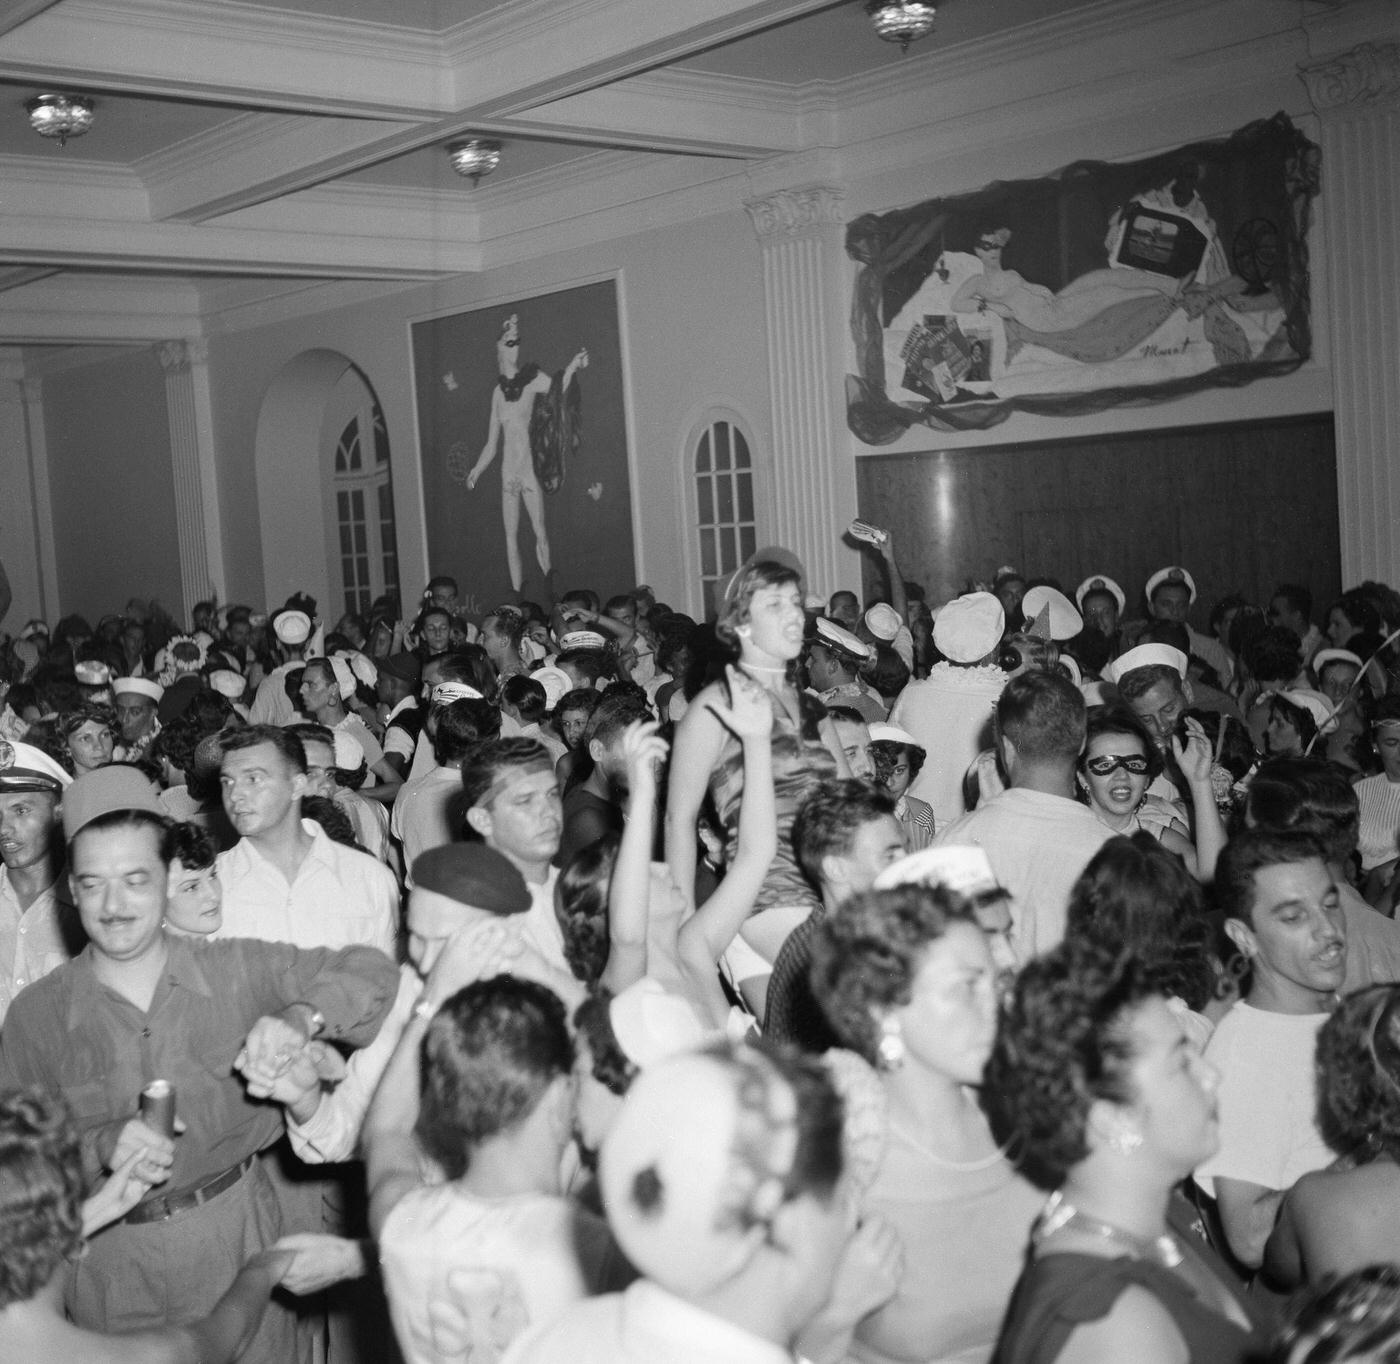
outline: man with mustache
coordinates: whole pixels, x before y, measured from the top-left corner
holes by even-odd
[[[1204,1054],[1219,1072],[1220,1148],[1196,1174],[1196,1181],[1215,1199],[1230,1250],[1245,1267],[1258,1268],[1284,1194],[1301,1175],[1331,1165],[1334,1157],[1317,1126],[1314,1057],[1317,1035],[1336,1002],[1346,974],[1347,948],[1340,896],[1322,846],[1311,834],[1255,829],[1230,840],[1217,863],[1215,887],[1226,917],[1225,930],[1251,966],[1247,993],[1220,1020]]]

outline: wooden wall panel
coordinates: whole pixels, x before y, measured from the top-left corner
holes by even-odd
[[[1089,573],[1103,572],[1121,582],[1135,615],[1145,578],[1166,563],[1183,563],[1194,575],[1201,597],[1192,621],[1203,630],[1212,603],[1231,590],[1265,604],[1277,581],[1300,581],[1312,587],[1320,611],[1341,589],[1335,448],[1330,414],[1276,422],[1142,433],[1084,441],[860,457],[857,470],[860,516],[892,530],[906,576],[923,584],[935,602],[959,593],[970,579],[989,579],[1000,564],[1012,563],[1028,575],[1057,578],[1069,593]],[[878,588],[867,565],[866,591]]]

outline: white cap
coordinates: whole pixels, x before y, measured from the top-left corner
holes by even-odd
[[[1323,670],[1330,662],[1341,662],[1349,664],[1357,668],[1358,672],[1364,667],[1364,662],[1360,657],[1350,650],[1333,648],[1319,650],[1312,659],[1312,667],[1315,674],[1320,677]]]
[[[1187,655],[1169,645],[1150,643],[1137,646],[1106,665],[1102,670],[1103,679],[1118,685],[1127,674],[1140,668],[1151,666],[1164,666],[1172,668],[1182,679],[1186,677],[1189,661]]]
[[[954,662],[968,664],[977,662],[991,653],[1001,638],[1005,627],[1005,615],[1000,601],[990,592],[973,592],[959,597],[945,604],[938,613],[934,625],[933,636],[935,645],[944,656]]]
[[[1075,602],[1082,612],[1085,597],[1091,592],[1098,591],[1106,592],[1114,598],[1120,615],[1126,608],[1126,596],[1122,588],[1112,579],[1103,575],[1092,575],[1084,580],[1077,588],[1075,594]]]
[[[1003,890],[994,873],[985,849],[977,845],[949,845],[926,848],[908,855],[884,868],[873,882],[873,889],[883,890],[906,884],[939,885],[962,895],[972,898]]]
[[[220,669],[209,674],[208,681],[211,689],[231,700],[237,700],[242,697],[246,688],[246,680],[243,675],[232,669]]]
[[[595,631],[579,630],[566,633],[559,638],[559,648],[560,652],[578,649],[591,649],[600,650],[605,648],[606,642],[602,634]]]
[[[1161,568],[1149,578],[1145,588],[1145,596],[1150,604],[1155,589],[1168,583],[1184,585],[1189,591],[1189,603],[1194,604],[1197,594],[1195,583],[1190,573],[1184,567],[1174,565]]]
[[[1275,698],[1300,709],[1306,710],[1312,717],[1320,734],[1329,733],[1337,728],[1338,722],[1331,699],[1316,690],[1301,688],[1296,688],[1275,692]]]
[[[609,1005],[609,1019],[615,1036],[624,1054],[641,1069],[678,1054],[699,1049],[707,1040],[707,1033],[692,1005],[684,998],[668,991],[655,979],[644,977],[619,993]]]
[[[543,666],[535,670],[529,675],[543,686],[546,696],[546,709],[552,711],[565,693],[572,689],[573,683],[568,674],[555,666]]]
[[[864,614],[864,621],[867,628],[876,639],[886,643],[892,643],[904,623],[902,617],[889,604],[881,602],[870,607]]]
[[[336,728],[333,732],[333,748],[335,765],[338,769],[348,772],[355,772],[366,759],[365,751],[361,743],[354,735]]]
[[[886,722],[872,722],[867,726],[871,742],[893,742],[918,748],[922,751],[924,746],[909,732]]]
[[[352,697],[356,691],[356,679],[349,662],[344,656],[335,655],[328,658],[334,675],[339,693],[342,700]]]
[[[74,673],[77,683],[88,686],[103,686],[112,682],[111,671],[107,664],[97,660],[80,660],[74,664]]]
[[[824,616],[816,621],[816,631],[820,642],[827,644],[857,659],[868,659],[872,652],[871,647],[848,630]]]
[[[1028,632],[1039,637],[1060,641],[1072,639],[1083,630],[1083,620],[1078,610],[1062,592],[1045,584],[1029,589],[1022,599],[1021,610],[1029,623]]]
[[[430,696],[432,705],[446,705],[461,699],[484,699],[483,694],[468,684],[454,681],[447,681],[435,684]]]
[[[144,678],[130,677],[122,677],[114,680],[112,685],[114,696],[129,693],[139,694],[158,703],[164,695],[164,688],[157,683]]]
[[[284,645],[293,646],[304,644],[310,636],[312,627],[310,617],[303,611],[293,609],[280,611],[273,619],[273,632]]]

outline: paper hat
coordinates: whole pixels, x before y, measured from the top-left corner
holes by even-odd
[[[522,662],[531,665],[542,661],[546,656],[547,652],[543,645],[528,636],[523,636],[520,641],[519,652]]]
[[[69,841],[87,824],[108,813],[132,810],[146,811],[164,818],[166,813],[159,801],[159,791],[155,784],[136,767],[119,764],[99,768],[76,778],[64,793],[62,816],[65,836]]]
[[[1030,623],[1028,633],[1043,639],[1062,641],[1071,639],[1083,630],[1083,620],[1078,610],[1062,592],[1045,584],[1031,589],[1023,596],[1021,608],[1025,618]]]
[[[357,685],[355,675],[347,659],[339,654],[327,659],[332,669],[341,700],[349,699],[355,694]]]
[[[699,1049],[707,1041],[707,1033],[692,1005],[683,997],[670,992],[654,978],[644,977],[619,993],[609,1004],[609,1018],[615,1036],[624,1054],[641,1070],[670,1057]]]
[[[884,890],[907,884],[938,885],[974,900],[991,895],[1002,895],[1007,893],[997,880],[985,849],[976,845],[950,845],[925,848],[906,856],[883,869],[873,883],[873,889]]]
[[[1161,644],[1144,644],[1131,649],[1102,668],[1103,679],[1118,686],[1127,674],[1140,668],[1151,666],[1164,666],[1172,668],[1181,678],[1185,679],[1189,661],[1187,655],[1170,646]]]
[[[230,669],[219,669],[209,674],[208,680],[211,689],[233,701],[241,699],[246,688],[246,680],[242,674]]]
[[[838,624],[826,618],[819,618],[816,622],[816,633],[820,642],[856,660],[863,660],[869,658],[872,652],[871,647],[855,635]]]
[[[279,641],[288,646],[298,646],[303,644],[309,639],[312,627],[311,619],[305,612],[294,609],[287,609],[277,613],[272,617],[273,631]]]
[[[602,634],[595,631],[585,630],[578,630],[565,633],[559,639],[559,651],[563,652],[581,649],[601,650],[605,648],[606,642]]]
[[[159,704],[165,689],[157,683],[144,678],[130,677],[122,677],[114,680],[112,685],[114,696],[124,694],[138,694]]]
[[[573,687],[572,679],[563,670],[553,666],[544,666],[534,670],[530,676],[544,687],[546,698],[546,709],[552,711],[557,705],[562,696]]]
[[[333,732],[333,747],[335,766],[340,770],[351,773],[357,771],[366,758],[365,750],[359,740],[352,734],[336,728]]]
[[[1319,650],[1312,659],[1312,667],[1315,674],[1320,677],[1323,670],[1329,663],[1340,662],[1349,664],[1359,671],[1364,667],[1364,662],[1360,657],[1350,650],[1333,648]]]
[[[55,761],[35,746],[24,743],[0,740],[0,794],[37,791],[58,793],[71,784],[73,778]]]
[[[1190,604],[1194,604],[1197,594],[1195,583],[1190,573],[1184,568],[1174,565],[1160,569],[1147,580],[1145,591],[1146,598],[1150,604],[1154,592],[1163,584],[1179,584],[1188,588]]]
[[[1001,638],[1005,627],[1005,617],[1001,602],[988,592],[972,592],[946,603],[939,612],[934,624],[933,636],[935,645],[946,658],[957,663],[975,663],[992,652]]]
[[[875,638],[887,644],[893,641],[904,623],[900,615],[888,603],[876,603],[865,612],[864,619],[866,627]]]
[[[1308,712],[1316,724],[1320,734],[1326,734],[1336,729],[1338,722],[1331,699],[1313,689],[1295,688],[1274,693],[1275,699]]]
[[[471,699],[478,700],[485,699],[478,690],[466,683],[449,681],[436,684],[431,693],[431,705],[446,705],[461,699]]]
[[[1126,604],[1126,596],[1122,588],[1111,578],[1101,575],[1093,575],[1082,582],[1075,591],[1075,602],[1082,612],[1085,598],[1090,592],[1098,591],[1107,592],[1115,600],[1119,614],[1124,611]]]

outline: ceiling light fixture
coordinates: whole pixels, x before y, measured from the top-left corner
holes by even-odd
[[[907,52],[910,42],[927,36],[933,29],[936,10],[935,5],[924,0],[866,0],[866,10],[878,36],[885,41],[899,43],[902,51]]]
[[[91,99],[75,95],[59,93],[44,93],[26,102],[30,125],[35,132],[44,137],[56,139],[62,149],[70,137],[78,137],[88,132],[92,125],[94,104]]]
[[[478,186],[482,177],[488,175],[496,169],[500,161],[502,144],[497,140],[472,138],[468,140],[451,143],[447,148],[454,170],[460,175],[471,178],[474,184]]]

